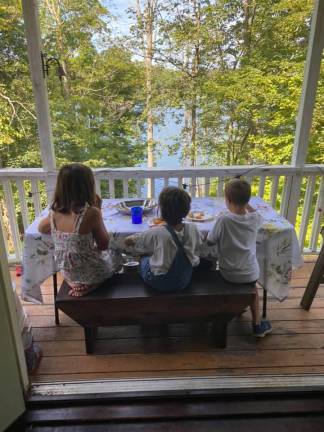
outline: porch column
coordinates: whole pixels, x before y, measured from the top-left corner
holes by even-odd
[[[315,0],[308,45],[307,55],[304,72],[304,78],[297,119],[293,152],[291,164],[297,167],[302,168],[306,162],[310,131],[311,128],[317,88],[320,72],[322,54],[324,46],[324,0]],[[290,184],[289,193],[285,208],[285,215],[292,224],[295,224],[300,194],[302,175],[296,174],[289,180]]]
[[[30,71],[35,101],[36,112],[41,155],[43,169],[47,171],[54,171],[56,166],[52,135],[51,123],[49,111],[48,98],[46,83],[43,73],[41,54],[41,43],[38,10],[38,4],[37,0],[22,0],[22,5],[25,30]]]

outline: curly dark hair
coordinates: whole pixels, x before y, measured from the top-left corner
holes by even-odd
[[[191,198],[187,192],[182,189],[175,187],[165,187],[161,192],[159,196],[159,204],[162,218],[171,226],[179,225],[186,216],[187,216],[190,210]]]
[[[249,202],[251,195],[251,185],[245,180],[238,179],[234,179],[225,185],[225,195],[229,202],[239,206],[245,206]]]

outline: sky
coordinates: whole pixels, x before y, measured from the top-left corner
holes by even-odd
[[[112,31],[119,35],[123,35],[128,34],[131,22],[126,12],[128,8],[135,6],[135,0],[102,0],[101,2],[109,11],[114,17],[114,19],[112,23],[113,27]]]

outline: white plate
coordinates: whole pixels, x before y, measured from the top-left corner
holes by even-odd
[[[204,214],[203,218],[198,218],[192,217],[188,215],[186,218],[187,221],[196,222],[205,222],[210,221],[214,219],[214,216],[208,213],[204,212]],[[196,213],[200,211],[198,211],[193,211],[193,213]]]

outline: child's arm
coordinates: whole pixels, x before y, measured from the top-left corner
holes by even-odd
[[[95,207],[96,207],[101,210],[102,206],[102,200],[99,196],[99,195],[96,194],[96,196]]]
[[[255,226],[257,229],[261,227],[263,225],[264,221],[264,220],[258,209],[253,208],[249,203],[246,208],[248,212],[248,213],[253,214],[253,218]]]
[[[208,233],[207,238],[207,245],[209,246],[213,246],[217,244],[221,234],[222,217],[220,215],[216,220],[214,225],[210,232]]]
[[[135,246],[136,242],[136,240],[135,236],[131,235],[126,238],[124,242],[126,247],[130,247]]]
[[[147,231],[140,234],[136,234],[128,236],[124,241],[124,244],[127,249],[128,247],[130,251],[137,254],[143,255],[152,255],[154,247],[153,246],[152,230],[148,231]]]
[[[108,249],[109,241],[109,234],[108,234],[103,221],[102,217],[101,212],[98,208],[93,207],[87,211],[90,212],[89,217],[92,223],[92,232],[98,248],[100,250],[104,250]]]
[[[38,226],[38,231],[43,234],[51,234],[51,230],[50,215],[48,215],[48,216],[41,220],[41,221]]]

